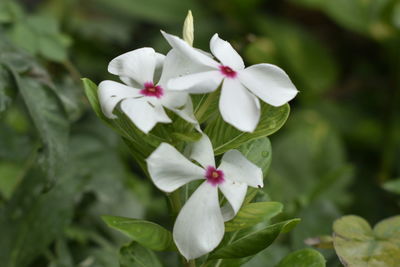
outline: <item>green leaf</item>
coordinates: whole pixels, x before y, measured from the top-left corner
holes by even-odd
[[[231,149],[237,148],[248,141],[268,136],[272,134],[281,128],[285,122],[289,114],[290,109],[288,103],[280,107],[273,107],[267,104],[263,103],[261,109],[261,117],[258,125],[254,132],[250,133],[240,131],[224,122],[221,116],[211,121],[206,127],[205,132],[210,138],[213,144],[215,154],[218,155],[223,153]]]
[[[395,179],[387,182],[383,184],[383,188],[388,191],[396,194],[400,194],[400,177],[399,179]]]
[[[0,179],[0,194],[2,194],[3,195],[5,199],[9,199],[11,196],[14,190],[20,181],[22,177],[21,176],[21,166],[12,162],[6,162],[2,161],[4,162],[0,162],[0,177],[3,179]]]
[[[38,44],[39,48],[38,49],[39,53],[45,58],[53,61],[60,62],[64,62],[67,58],[68,56],[67,51],[67,47],[64,43],[64,37],[61,35],[41,35],[38,39]]]
[[[100,118],[105,121],[109,121],[108,120],[104,115],[101,109],[100,103],[99,102],[97,93],[98,89],[97,85],[89,79],[87,78],[83,78],[81,79],[83,84],[85,93],[88,100],[90,104],[96,115]]]
[[[39,47],[39,34],[32,29],[29,24],[23,21],[20,21],[14,25],[10,33],[11,40],[15,43],[14,44],[32,54],[34,54],[38,51]]]
[[[135,242],[128,245],[121,248],[120,253],[120,266],[123,267],[162,267],[161,263],[157,257],[154,252],[141,246]]]
[[[11,86],[11,81],[9,73],[0,63],[0,114],[3,112],[11,105],[12,99],[8,91],[10,91],[9,90]]]
[[[299,267],[325,267],[325,260],[323,256],[317,251],[313,249],[306,248],[306,249],[299,250],[291,253],[284,258],[278,263],[277,267],[292,267],[294,266]]]
[[[282,222],[268,226],[266,228],[252,232],[240,238],[225,246],[218,248],[210,255],[210,259],[229,258],[241,258],[253,255],[266,248],[272,244],[274,240],[278,237],[280,233],[285,233],[289,231],[296,225],[300,222],[300,219],[293,219],[286,221]]]
[[[237,149],[249,160],[256,165],[262,169],[263,175],[266,178],[272,159],[272,149],[270,140],[266,137],[254,140],[245,143]]]
[[[357,267],[366,266],[375,266],[396,267],[400,261],[400,216],[391,217],[380,222],[372,229],[366,220],[360,217],[352,215],[348,215],[336,220],[333,225],[334,235],[334,246],[337,254],[344,265]]]
[[[233,220],[229,221],[225,223],[225,232],[237,231],[238,230],[253,226],[254,225],[263,221],[267,221],[281,212],[282,212],[283,206],[280,202],[257,202],[255,203],[251,203],[243,206]]]
[[[108,226],[118,230],[131,238],[143,246],[150,249],[158,251],[166,250],[170,250],[174,248],[174,245],[171,233],[160,225],[148,221],[123,217],[115,216],[102,216],[102,218]]]
[[[50,179],[55,179],[57,169],[65,159],[67,148],[69,129],[69,122],[65,111],[60,101],[55,93],[49,86],[34,79],[21,77],[17,74],[13,74],[16,79],[19,91],[26,105],[30,115],[39,134],[39,136],[44,146],[44,157],[41,161]]]

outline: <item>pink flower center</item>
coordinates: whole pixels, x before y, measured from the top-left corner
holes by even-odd
[[[220,65],[219,68],[221,72],[225,77],[230,78],[235,78],[237,76],[237,72],[233,70],[228,66]]]
[[[224,175],[223,171],[219,170],[214,167],[210,166],[208,166],[206,170],[205,177],[208,180],[206,181],[210,183],[214,186],[215,186],[224,182]]]
[[[149,96],[159,98],[161,98],[162,95],[163,97],[164,91],[162,87],[157,85],[156,87],[153,83],[154,82],[147,82],[144,84],[144,88],[141,90],[140,91],[141,94],[145,96]]]

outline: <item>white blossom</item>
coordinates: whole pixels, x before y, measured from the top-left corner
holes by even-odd
[[[207,136],[203,135],[201,139],[193,145],[191,149],[190,158],[200,164],[200,166],[190,161],[168,143],[162,143],[147,159],[147,165],[150,176],[155,185],[161,190],[167,192],[172,192],[185,184],[195,180],[205,180],[190,197],[181,210],[176,220],[173,231],[173,237],[178,249],[187,260],[197,258],[211,251],[218,246],[224,236],[224,222],[233,218],[240,209],[246,194],[247,186],[258,187],[263,187],[263,178],[261,169],[249,161],[238,150],[231,150],[224,154],[218,169],[216,166],[211,142]],[[219,204],[218,188],[228,201],[221,209]]]
[[[192,106],[190,98],[187,93],[168,90],[167,85],[168,78],[178,75],[183,72],[187,72],[188,65],[182,66],[175,63],[181,61],[179,54],[172,50],[165,56],[156,52],[151,48],[140,48],[121,55],[113,59],[109,64],[108,71],[113,74],[118,75],[124,84],[118,82],[107,80],[100,83],[98,93],[102,110],[106,117],[113,119],[117,117],[112,113],[119,102],[121,109],[142,132],[147,133],[158,123],[169,123],[172,121],[165,112],[164,107],[169,109],[176,113],[184,119],[192,123],[197,123],[192,113]]]
[[[183,40],[175,36],[161,32],[172,47],[186,57],[194,64],[202,66],[201,70],[178,76],[169,80],[168,87],[173,90],[184,91],[191,93],[206,93],[214,91],[222,84],[219,107],[222,118],[228,123],[242,131],[251,132],[255,130],[260,118],[260,107],[259,98],[263,101],[273,106],[280,106],[286,103],[295,97],[298,92],[286,73],[280,68],[271,64],[257,64],[246,68],[242,59],[229,43],[219,38],[218,34],[215,34],[210,41],[210,47],[212,54],[220,61],[218,62],[206,54],[190,46]]]

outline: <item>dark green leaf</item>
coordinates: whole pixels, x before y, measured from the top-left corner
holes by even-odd
[[[157,257],[154,252],[141,246],[135,242],[128,245],[121,248],[120,253],[120,266],[123,267],[162,267],[161,263]]]
[[[158,251],[174,249],[174,244],[172,238],[172,234],[167,230],[161,226],[152,222],[147,221],[116,216],[101,216],[108,226],[120,231],[134,240],[143,246],[150,249]]]
[[[293,219],[286,221],[282,222],[268,226],[266,228],[252,232],[238,239],[227,245],[217,249],[210,255],[210,259],[229,258],[241,258],[253,255],[266,248],[272,244],[274,240],[278,237],[280,233],[285,233],[289,231],[296,225],[300,222],[300,219]]]
[[[61,164],[65,158],[69,132],[69,122],[65,111],[55,93],[49,86],[34,79],[22,77],[20,77],[16,74],[15,76],[19,91],[26,105],[30,115],[39,134],[41,141],[43,142],[45,155],[41,162],[45,168],[50,179],[54,179],[57,169]]]
[[[0,64],[0,114],[3,112],[11,105],[12,99],[9,92],[11,85],[12,87],[11,81],[12,83],[10,75],[6,69]]]
[[[283,206],[280,202],[257,202],[255,203],[251,203],[243,206],[233,220],[229,221],[225,223],[225,231],[228,232],[235,231],[249,227],[254,225],[260,222],[268,220],[282,212]]]
[[[317,251],[312,249],[307,248],[305,249],[299,250],[291,253],[281,260],[277,266],[278,267],[294,267],[292,266],[301,267],[325,267],[325,260],[323,256]]]
[[[220,116],[216,119],[212,120],[206,127],[205,132],[210,138],[213,144],[215,155],[221,154],[231,149],[235,149],[249,141],[267,136],[272,134],[281,128],[285,122],[289,114],[290,109],[288,103],[280,107],[274,107],[263,103],[261,110],[261,117],[258,125],[254,132],[250,133],[240,131],[231,126],[223,121],[222,117]]]

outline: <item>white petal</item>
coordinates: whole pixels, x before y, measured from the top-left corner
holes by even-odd
[[[176,220],[173,231],[173,237],[178,249],[186,259],[195,259],[211,251],[218,246],[222,239],[224,234],[224,223],[218,201],[218,187],[205,182],[197,188],[197,189],[188,200],[180,212]]]
[[[221,209],[223,216],[225,221],[231,220],[239,211],[247,192],[247,184],[233,181],[228,178],[226,178],[224,182],[218,186],[219,188],[224,195],[228,201]]]
[[[123,77],[127,77],[131,78],[137,82],[142,85],[146,82],[153,82],[153,78],[155,70],[157,60],[157,56],[153,48],[141,48],[126,53],[119,56],[115,58],[109,63],[108,70],[111,73]]]
[[[298,92],[288,76],[283,70],[278,67],[274,65],[268,64],[258,64],[249,67],[239,72],[239,79],[243,84],[246,87],[265,102],[271,105],[276,106],[280,106],[286,103],[295,97]]]
[[[189,59],[193,61],[209,67],[217,69],[219,64],[217,62],[206,55],[200,52],[196,49],[187,44],[184,40],[181,39],[176,36],[166,33],[163,31],[161,31],[164,37],[174,50],[175,49],[176,49],[185,56],[189,58]]]
[[[237,150],[230,150],[223,155],[219,168],[223,171],[226,178],[236,182],[243,183],[253,187],[263,187],[263,176],[261,168],[260,168],[248,160]]]
[[[208,136],[204,134],[203,135],[199,141],[195,142],[190,148],[190,158],[195,160],[199,163],[205,168],[209,166],[215,167],[215,161],[213,149],[211,142]]]
[[[176,108],[182,107],[187,103],[189,95],[185,92],[179,92],[175,91],[167,90],[164,89],[164,94],[160,99],[160,103],[164,106],[171,109]]]
[[[159,189],[166,192],[170,192],[174,191],[183,185],[192,181],[200,179],[204,179],[205,170],[190,161],[172,146],[166,143],[162,143],[146,160],[149,173],[152,180]]]
[[[219,107],[221,114],[222,118],[228,123],[232,125],[241,131],[250,132],[254,131],[258,123],[260,116],[260,111],[259,100],[252,94],[241,84],[239,80],[226,78],[223,83],[219,103]]]
[[[138,128],[142,131],[147,134],[158,122],[165,123],[170,123],[171,121],[165,112],[161,105],[153,105],[148,102],[145,97],[137,99],[133,99],[133,98],[122,101],[121,106],[122,111],[127,115]]]
[[[100,83],[98,87],[98,95],[100,104],[103,112],[105,116],[112,119],[117,117],[113,113],[115,106],[122,100],[127,98],[131,98],[141,96],[138,89],[133,88],[116,82],[107,80]]]
[[[153,79],[154,83],[156,83],[156,81],[159,81],[163,70],[163,66],[165,61],[166,56],[157,52],[156,53],[156,64]]]
[[[184,107],[182,108],[170,108],[170,110],[171,110],[183,119],[190,123],[195,124],[197,130],[198,122],[194,115],[193,110],[193,104],[191,99],[190,96],[187,96],[187,101]]]
[[[164,61],[164,66],[162,74],[160,80],[158,84],[162,86],[163,88],[168,90],[167,83],[169,79],[174,78],[181,76],[201,72],[208,71],[211,69],[201,64],[197,64],[181,53],[175,49],[171,49],[168,53]]]
[[[221,62],[223,65],[228,66],[235,70],[240,70],[244,69],[244,64],[243,60],[236,50],[232,47],[230,43],[226,41],[219,38],[218,34],[214,34],[214,35],[210,41],[210,48],[214,56],[218,58]]]
[[[171,90],[177,90],[181,91],[184,90],[190,93],[208,93],[216,90],[220,84],[223,78],[222,74],[218,71],[207,71],[193,74],[185,75],[181,77],[174,78],[169,80],[167,84],[167,88]]]

